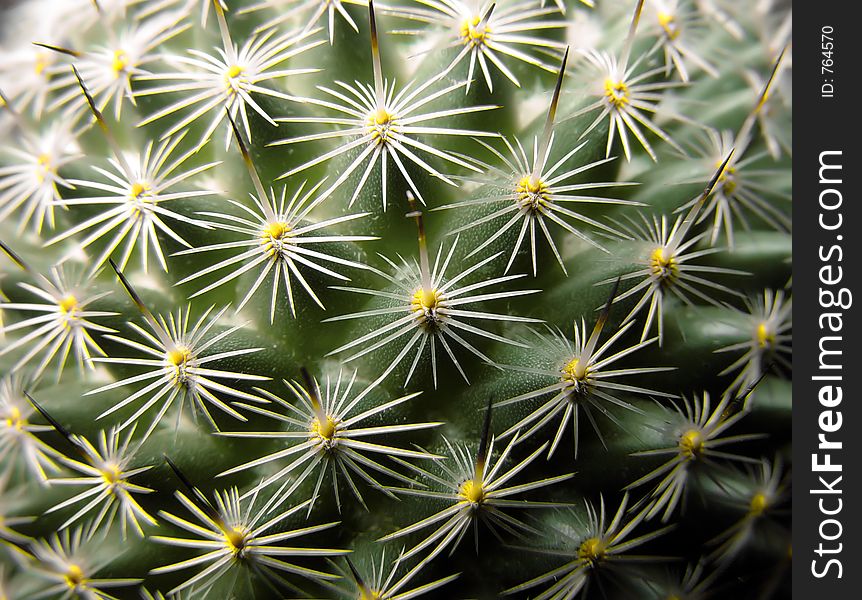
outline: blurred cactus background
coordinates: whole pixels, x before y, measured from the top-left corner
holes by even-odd
[[[24,0],[3,7],[0,63],[0,598],[237,598],[579,598],[673,600],[782,598],[790,596],[791,252],[791,13],[781,0]]]

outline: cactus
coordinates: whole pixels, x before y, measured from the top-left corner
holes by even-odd
[[[0,66],[0,374],[0,598],[566,598],[675,599],[788,597],[791,369],[789,10],[784,3],[735,0],[386,0],[33,0],[5,9]]]

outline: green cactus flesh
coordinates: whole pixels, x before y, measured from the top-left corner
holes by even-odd
[[[735,0],[485,0],[151,0],[32,0],[4,9],[0,75],[0,598],[536,598],[699,599],[789,597],[791,348],[789,11],[784,3]]]

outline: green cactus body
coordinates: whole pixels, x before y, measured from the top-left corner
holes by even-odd
[[[791,349],[789,13],[782,3],[733,1],[397,0],[377,5],[361,0],[33,0],[4,10],[0,55],[0,580],[0,598],[406,598],[664,599],[789,597],[780,575],[789,567]]]

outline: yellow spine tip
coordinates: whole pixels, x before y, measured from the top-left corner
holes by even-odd
[[[43,75],[48,67],[48,59],[45,52],[40,52],[36,54],[36,59],[34,65],[34,70],[37,75]]]
[[[127,55],[125,51],[121,50],[115,50],[112,62],[112,69],[117,76],[118,76],[125,71],[129,64]]]
[[[679,443],[680,452],[689,458],[695,458],[701,454],[704,448],[704,440],[700,430],[692,429],[685,432],[680,436]]]
[[[775,342],[775,334],[768,328],[767,323],[762,322],[758,324],[756,331],[756,339],[757,343],[760,348],[768,348]]]
[[[108,486],[112,487],[122,482],[123,481],[122,472],[118,465],[114,464],[106,464],[101,470],[101,475],[104,481]]]
[[[69,294],[63,298],[57,303],[62,313],[68,314],[74,311],[77,306],[77,298],[73,295]]]
[[[749,515],[753,517],[759,517],[765,512],[768,507],[768,500],[765,494],[761,493],[757,493],[752,497],[749,508]]]
[[[371,589],[362,588],[360,592],[358,600],[380,600],[381,597],[379,592]]]
[[[605,554],[606,549],[605,544],[599,537],[591,537],[582,542],[578,550],[578,558],[591,564],[595,564],[601,561]]]
[[[420,288],[413,295],[411,303],[414,310],[424,312],[429,310],[433,310],[438,308],[442,299],[442,295],[437,290]]]
[[[523,194],[527,193],[532,194],[537,194],[546,191],[546,186],[542,180],[538,178],[534,178],[529,175],[524,177],[517,183],[517,191]]]
[[[321,438],[327,441],[331,441],[335,435],[337,428],[337,424],[331,417],[327,416],[325,420],[321,422],[318,418],[314,420],[311,426],[311,432],[317,435]]]
[[[262,230],[262,237],[278,240],[282,239],[290,230],[290,227],[285,222],[274,222],[269,224]]]
[[[679,268],[677,260],[673,254],[669,254],[664,246],[659,246],[651,252],[649,261],[652,274],[656,277],[667,282],[672,281],[679,273]]]
[[[189,350],[185,348],[177,348],[166,353],[166,358],[167,362],[175,367],[179,367],[187,363],[190,356]]]
[[[676,18],[674,15],[666,12],[659,12],[657,16],[658,22],[667,37],[671,40],[676,39],[679,35],[679,29],[677,25]]]
[[[383,108],[379,108],[376,112],[374,116],[374,121],[376,125],[385,125],[389,123],[391,119],[391,115]]]
[[[27,424],[27,421],[22,417],[22,413],[18,407],[12,406],[5,419],[6,426],[17,431],[22,431]]]
[[[75,589],[86,582],[86,580],[82,568],[75,564],[70,564],[66,570],[65,581],[69,588]]]
[[[483,43],[490,32],[490,28],[486,25],[479,27],[483,19],[477,15],[464,20],[460,29],[460,35],[465,44],[480,45]]]
[[[604,81],[605,97],[609,104],[616,108],[620,108],[629,103],[629,92],[628,85],[622,80],[615,81],[609,78]]]
[[[242,530],[237,528],[229,527],[223,529],[223,531],[225,542],[229,549],[234,555],[238,555],[244,550],[246,543],[246,533]]]
[[[580,383],[586,378],[587,372],[587,365],[582,363],[582,362],[579,358],[575,357],[568,362],[562,369],[563,378],[573,383]]]
[[[485,492],[481,483],[477,484],[474,480],[470,479],[462,483],[459,490],[459,496],[464,500],[472,504],[479,504],[483,502],[485,496]]]
[[[149,186],[139,182],[135,182],[131,187],[129,192],[131,197],[136,198],[140,198],[147,190]]]

